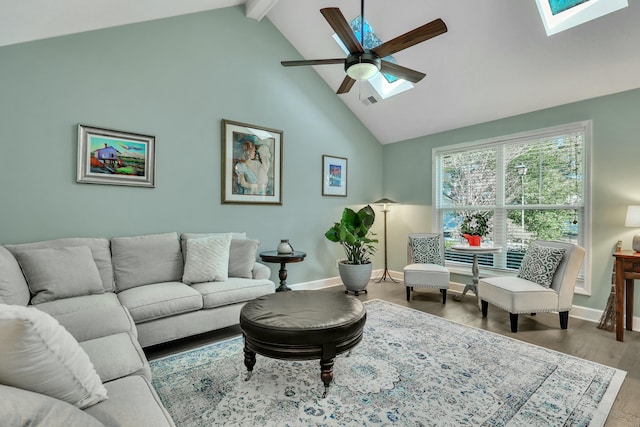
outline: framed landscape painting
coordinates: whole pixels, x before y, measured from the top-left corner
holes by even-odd
[[[347,196],[347,158],[324,155],[322,157],[322,196]]]
[[[155,187],[155,137],[151,136],[87,126],[78,124],[78,143],[77,182],[82,183],[119,185],[149,187]]]
[[[222,203],[229,204],[263,204],[282,205],[282,155],[283,131],[222,119],[222,186],[221,195]]]

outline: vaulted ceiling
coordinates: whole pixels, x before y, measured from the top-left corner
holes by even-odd
[[[365,0],[365,17],[374,27],[381,40],[386,41],[437,18],[443,19],[449,29],[446,33],[393,55],[400,65],[426,73],[426,77],[411,90],[369,105],[361,100],[373,93],[367,83],[357,83],[348,94],[338,95],[380,142],[385,144],[640,87],[640,0],[630,0],[628,7],[552,36],[547,36],[534,0],[463,0],[453,1],[431,0]],[[274,61],[301,59],[337,58],[345,55],[332,38],[333,31],[319,11],[322,7],[339,7],[348,21],[360,14],[360,0],[114,0],[0,1],[0,46],[61,35],[236,5],[246,4],[247,17],[260,20],[266,16],[300,53],[298,58],[274,58]],[[323,65],[313,67],[334,92],[345,77],[342,65]],[[309,72],[297,67],[284,69],[285,73]]]

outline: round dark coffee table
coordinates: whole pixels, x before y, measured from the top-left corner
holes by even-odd
[[[326,397],[330,385],[333,379],[333,366],[336,355],[349,351],[361,341],[366,318],[366,310],[362,302],[352,296],[314,290],[281,292],[260,297],[249,302],[242,308],[240,315],[240,324],[244,339],[244,363],[248,371],[247,380],[249,380],[256,361],[256,353],[268,357],[287,360],[305,360],[320,359],[321,379],[325,387],[323,397]]]

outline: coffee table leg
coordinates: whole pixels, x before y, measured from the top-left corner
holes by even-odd
[[[256,362],[256,353],[248,348],[245,343],[244,350],[244,363],[248,371],[245,381],[248,381],[251,377],[252,372]]]
[[[330,385],[333,379],[333,373],[334,359],[332,358],[330,359],[321,359],[320,363],[321,369],[321,379],[324,384],[325,388],[322,398],[326,398]]]

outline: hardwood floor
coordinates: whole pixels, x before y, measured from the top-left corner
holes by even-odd
[[[374,299],[380,299],[426,312],[466,325],[486,330],[627,371],[626,377],[607,420],[605,427],[640,427],[640,332],[625,331],[625,342],[615,341],[615,333],[598,329],[596,323],[570,317],[567,331],[560,329],[558,313],[540,313],[535,316],[520,315],[518,333],[511,333],[508,313],[494,306],[489,306],[488,317],[483,319],[473,294],[468,294],[462,302],[454,301],[449,291],[446,305],[441,304],[439,290],[420,290],[413,292],[411,302],[406,301],[405,286],[401,283],[394,283],[389,281],[378,283],[372,281],[368,286],[368,294],[361,293],[357,298],[363,301]],[[148,359],[152,359],[197,347],[209,343],[239,335],[241,331],[237,325],[225,329],[174,342],[145,349]],[[344,293],[344,286],[335,286],[322,291]]]

